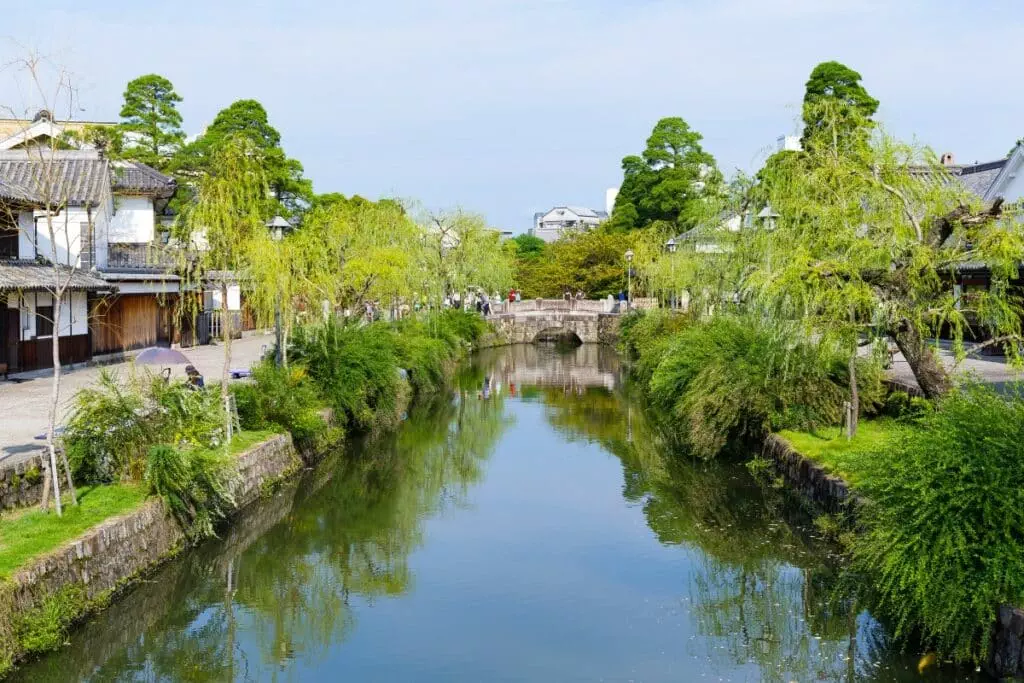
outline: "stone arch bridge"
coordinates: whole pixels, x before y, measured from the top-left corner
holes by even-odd
[[[489,320],[508,343],[516,344],[558,339],[575,339],[583,343],[599,343],[614,344],[618,337],[618,323],[623,311],[617,302],[610,300],[582,300],[536,299],[510,303],[504,302],[493,307]],[[635,300],[634,307],[651,307],[651,302]]]

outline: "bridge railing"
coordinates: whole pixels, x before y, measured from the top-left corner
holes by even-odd
[[[583,299],[532,299],[513,302],[505,301],[493,308],[497,313],[561,312],[614,313],[625,312],[626,306],[611,298],[597,300]],[[657,299],[645,299],[635,298],[632,303],[631,308],[644,309],[657,308],[658,304]]]
[[[514,302],[504,301],[498,308],[498,312],[509,313],[546,312],[578,312],[607,313],[615,311],[617,302],[608,300],[564,299],[531,299]]]

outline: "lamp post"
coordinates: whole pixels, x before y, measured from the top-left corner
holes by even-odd
[[[275,298],[275,311],[274,315],[275,325],[275,364],[280,368],[283,364],[283,339],[282,318],[280,298]],[[283,240],[285,231],[291,228],[290,223],[279,215],[277,215],[266,224],[270,231],[273,241],[279,244]]]
[[[635,253],[630,249],[625,252],[625,257],[627,264],[627,309],[631,308],[632,301],[631,290],[631,270],[632,272],[631,263]]]

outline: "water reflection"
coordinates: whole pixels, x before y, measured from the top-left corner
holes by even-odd
[[[74,634],[67,648],[18,672],[22,681],[229,680],[653,680],[884,681],[918,680],[913,660],[888,652],[883,629],[842,589],[829,546],[808,533],[804,518],[780,494],[757,486],[742,466],[721,463],[693,464],[664,440],[620,381],[618,359],[606,349],[586,345],[567,352],[545,347],[523,346],[477,354],[460,374],[451,393],[416,407],[398,433],[357,444],[246,512],[222,537],[187,553]]]

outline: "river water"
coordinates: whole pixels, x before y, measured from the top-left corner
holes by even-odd
[[[570,351],[544,346],[520,346],[479,353],[467,364],[451,394],[415,407],[397,433],[353,444],[301,479],[247,510],[221,537],[185,553],[72,634],[67,647],[18,671],[16,681],[238,680],[313,681],[849,681],[972,680],[970,672],[917,672],[918,659],[890,651],[884,629],[843,590],[829,544],[822,542],[782,493],[758,486],[741,464],[695,464],[670,448],[646,420],[642,404],[623,387],[618,358],[606,348],[586,345]]]

